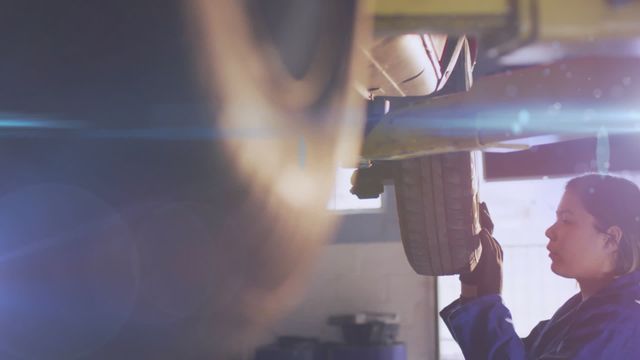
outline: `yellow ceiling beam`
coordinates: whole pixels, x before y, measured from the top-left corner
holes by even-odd
[[[375,16],[417,16],[421,17],[426,16],[482,16],[505,15],[509,10],[509,0],[371,0]]]

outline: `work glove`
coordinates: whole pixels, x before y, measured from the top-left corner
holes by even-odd
[[[502,272],[503,252],[501,246],[492,236],[494,225],[492,221],[486,204],[484,202],[480,204],[480,221],[481,229],[479,233],[475,236],[479,238],[482,249],[481,255],[477,266],[471,271],[460,275],[460,279],[463,288],[462,297],[467,298],[492,294],[500,294],[502,289]]]

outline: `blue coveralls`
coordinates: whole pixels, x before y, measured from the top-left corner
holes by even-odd
[[[605,359],[609,360],[628,359],[640,359],[640,270],[616,279],[608,286],[583,302],[580,294],[573,296],[548,320],[540,322],[532,331],[527,338],[520,339],[513,328],[510,311],[503,305],[500,295],[488,295],[463,303],[458,299],[442,310],[440,314],[454,338],[460,346],[466,359]]]

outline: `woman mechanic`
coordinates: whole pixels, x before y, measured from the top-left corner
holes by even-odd
[[[467,359],[640,359],[640,189],[633,183],[623,178],[606,175],[589,174],[569,180],[556,212],[558,220],[544,232],[549,240],[547,247],[552,262],[551,269],[556,275],[577,280],[580,291],[557,310],[551,319],[540,322],[525,339],[519,338],[513,327],[509,310],[503,304],[500,296],[502,284],[502,248],[492,236],[493,225],[485,204],[481,205],[481,231],[478,235],[483,248],[479,263],[472,272],[461,275],[461,297],[441,311],[441,316]]]

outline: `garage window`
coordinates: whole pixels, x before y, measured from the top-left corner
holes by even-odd
[[[375,199],[359,199],[354,195],[350,193],[351,183],[351,177],[356,168],[338,168],[336,174],[336,184],[331,197],[326,208],[336,211],[363,211],[381,209],[382,207],[382,198],[384,194]]]

